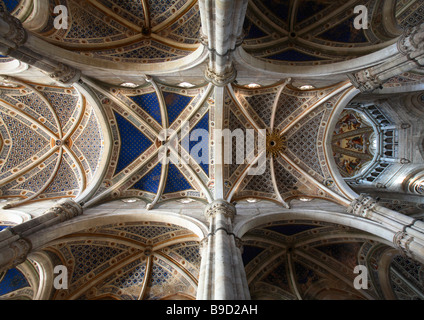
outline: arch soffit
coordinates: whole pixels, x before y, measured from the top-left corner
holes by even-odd
[[[108,224],[134,222],[155,222],[170,223],[186,229],[192,232],[197,236],[199,241],[207,236],[208,230],[207,226],[202,222],[196,219],[189,217],[184,217],[175,213],[160,211],[155,211],[131,213],[121,213],[125,211],[120,209],[120,213],[114,213],[108,214],[102,213],[91,216],[89,214],[81,216],[59,226],[52,227],[47,229],[42,232],[29,237],[34,249],[40,248],[50,244],[60,238],[71,235],[90,228]]]
[[[394,233],[377,223],[371,221],[367,219],[354,216],[345,213],[321,210],[301,209],[293,209],[290,211],[268,213],[237,223],[234,229],[234,233],[237,237],[241,238],[249,231],[257,227],[271,222],[297,220],[312,220],[343,225],[359,230],[374,236],[381,242],[390,246],[393,246],[393,239]]]

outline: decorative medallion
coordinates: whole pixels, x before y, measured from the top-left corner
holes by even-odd
[[[275,130],[267,133],[266,142],[266,149],[267,157],[272,156],[270,155],[274,156],[278,155],[279,152],[283,152],[285,151],[287,147],[287,143],[286,138],[285,136],[281,136],[278,131]]]

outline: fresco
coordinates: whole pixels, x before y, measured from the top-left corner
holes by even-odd
[[[375,141],[373,141],[375,136],[373,127],[364,115],[354,110],[345,110],[341,115],[339,120],[335,128],[332,142],[333,150],[333,155],[340,172],[343,177],[347,178],[355,176],[363,169],[369,165],[374,157],[374,149]]]

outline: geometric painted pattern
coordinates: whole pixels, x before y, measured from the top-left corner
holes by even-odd
[[[200,103],[203,96],[210,93],[203,87],[190,89],[171,87],[159,83],[156,88],[150,84],[135,89],[127,88],[105,88],[98,92],[98,97],[102,101],[111,128],[113,144],[111,152],[111,161],[103,181],[103,185],[97,190],[97,196],[109,199],[136,197],[143,198],[146,202],[154,204],[161,201],[188,197],[197,198],[205,198],[204,190],[209,186],[209,140],[203,141],[194,134],[201,132],[200,137],[209,136],[209,119],[210,101]],[[163,151],[166,146],[172,146],[172,150],[167,151],[168,160],[164,162]],[[170,152],[179,153],[178,157],[187,157],[185,162],[178,161]],[[163,135],[166,131],[174,136],[173,141]],[[186,124],[189,131],[182,131]],[[188,132],[190,136],[183,136]]]
[[[60,0],[61,5],[67,6],[69,16],[67,29],[58,29],[54,27],[54,20],[50,17],[42,30],[38,31],[38,35],[44,39],[61,47],[69,49],[91,59],[112,63],[161,63],[179,59],[191,54],[199,45],[200,15],[196,1],[187,4],[187,0],[139,1],[118,1],[114,0],[92,1],[82,4],[76,0]],[[143,34],[153,34],[156,36],[144,38]],[[56,4],[55,0],[49,0],[53,8]],[[7,6],[11,8],[13,1],[7,1]]]
[[[121,148],[119,156],[119,160],[116,168],[117,172],[121,171],[149,148],[153,143],[141,133],[137,128],[132,125],[124,118],[117,113],[115,113],[116,118],[121,139]]]
[[[98,227],[94,230],[83,230],[59,240],[59,244],[48,246],[44,250],[55,254],[67,267],[71,274],[68,290],[58,290],[53,293],[53,299],[70,299],[85,300],[89,299],[146,300],[152,300],[175,297],[187,299],[194,299],[196,292],[197,284],[200,268],[200,259],[198,238],[188,230],[173,224],[158,222],[130,222],[126,223],[115,223]],[[85,235],[85,239],[81,241],[81,234]],[[118,272],[115,266],[119,266]]]
[[[363,247],[370,242],[366,236],[362,237],[353,229],[332,224],[309,220],[295,220],[291,221],[277,221],[256,227],[243,236],[244,249],[243,258],[252,299],[283,300],[309,300],[340,297],[351,300],[378,299],[378,294],[371,290],[356,290],[353,286],[355,275],[353,271],[359,263],[358,258],[362,253]],[[332,233],[332,239],[321,238],[320,234],[327,234]],[[266,260],[267,267],[262,266]]]
[[[331,111],[337,104],[341,96],[337,91],[342,84],[327,88],[319,89],[303,90],[296,88],[290,84],[280,83],[273,86],[252,89],[247,87],[235,86],[228,90],[229,97],[228,102],[229,115],[231,132],[240,129],[244,132],[253,128],[257,132],[264,129],[266,134],[275,131],[280,138],[284,137],[286,147],[273,155],[268,154],[264,169],[260,175],[241,174],[248,169],[248,165],[243,163],[236,165],[236,155],[244,152],[235,138],[232,142],[232,164],[226,165],[227,197],[231,200],[235,199],[258,198],[267,199],[282,204],[288,208],[290,200],[303,197],[314,198],[324,198],[341,201],[329,193],[343,194],[337,186],[326,182],[334,179],[333,175],[329,170],[330,165],[325,155],[324,144],[326,125],[331,115]],[[323,96],[332,97],[325,102],[321,100]],[[246,141],[244,148],[248,142],[257,145],[256,141]]]
[[[73,87],[67,88],[22,82],[9,78],[6,86],[1,87],[0,104],[0,135],[3,146],[0,151],[0,196],[16,198],[17,201],[9,202],[8,206],[15,206],[33,200],[42,200],[63,197],[74,197],[81,193],[90,183],[99,167],[99,163],[103,153],[104,139],[97,116],[93,108],[81,94]]]
[[[8,270],[0,275],[0,297],[11,293],[12,292],[18,291],[27,287],[31,287],[28,281],[20,270],[14,268]]]
[[[358,14],[352,14],[354,8],[358,3],[354,1],[334,1],[300,0],[294,5],[282,2],[254,0],[250,2],[247,10],[244,28],[246,35],[243,46],[248,53],[262,60],[279,65],[320,65],[349,60],[377,49],[372,49],[373,45],[381,44],[397,36],[395,35],[386,35],[380,23],[370,23],[367,29],[354,27],[354,20]],[[367,6],[368,16],[371,19],[380,19],[380,7],[370,0],[360,4]],[[358,49],[357,53],[351,50],[344,50],[352,47]],[[337,10],[342,6],[346,10]],[[331,17],[331,19],[322,19],[322,17]]]

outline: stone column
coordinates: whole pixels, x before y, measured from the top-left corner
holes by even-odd
[[[202,27],[201,32],[202,34],[201,39],[204,46],[208,48],[210,57],[208,66],[205,72],[205,78],[217,86],[223,86],[234,81],[236,77],[236,71],[233,64],[233,52],[242,42],[243,36],[243,32],[242,28],[248,1],[246,0],[200,0],[199,3],[201,14]]]
[[[424,67],[424,24],[413,28],[404,33],[399,39],[397,45],[399,53],[395,56],[382,64],[360,71],[354,74],[349,74],[348,76],[355,87],[356,87],[363,92],[371,92],[382,87],[383,84],[391,78],[416,68],[420,68]]]
[[[205,211],[205,215],[209,222],[209,233],[207,238],[203,240],[202,253],[202,259],[197,297],[198,300],[246,300],[250,299],[250,295],[241,254],[240,245],[240,241],[232,232],[232,225],[236,212],[235,206],[223,200],[217,200],[208,205]]]
[[[26,258],[32,249],[32,244],[29,238],[37,232],[71,219],[82,214],[83,211],[81,206],[71,199],[64,199],[56,205],[48,210],[43,215],[15,226],[4,229],[0,233],[0,271],[12,268],[25,261]]]
[[[53,79],[67,85],[77,82],[81,76],[81,71],[47,57],[45,57],[39,52],[42,52],[42,48],[31,48],[27,46],[28,39],[33,36],[27,32],[23,26],[20,20],[14,17],[7,12],[0,12],[0,54],[9,56],[24,63],[37,68],[48,74]]]
[[[27,32],[23,27],[21,21],[12,16],[7,12],[0,12],[0,50],[4,55],[8,55],[14,50],[16,50],[22,46],[27,40]]]
[[[400,250],[402,254],[423,263],[424,261],[424,222],[418,220],[382,206],[377,203],[379,202],[366,194],[361,194],[359,198],[354,200],[348,208],[348,213],[363,217],[382,224],[394,233],[393,241],[393,245]]]

